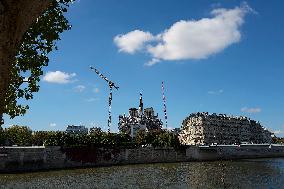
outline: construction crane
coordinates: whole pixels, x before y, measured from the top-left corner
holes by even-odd
[[[111,118],[111,111],[112,95],[112,89],[113,87],[118,90],[119,87],[115,85],[115,84],[102,74],[95,68],[91,66],[90,67],[91,71],[92,70],[108,83],[109,89],[110,89],[109,96],[108,105],[109,103],[108,116],[108,133],[110,133],[110,128],[112,119]]]
[[[164,110],[163,108],[165,118],[165,122],[166,128],[167,130],[167,123],[168,125],[167,118],[166,103],[166,100],[164,92],[165,92],[164,86],[164,82],[162,80],[162,96],[163,104]]]

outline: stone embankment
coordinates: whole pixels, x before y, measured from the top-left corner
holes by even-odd
[[[178,150],[171,148],[150,148],[128,149],[109,149],[85,147],[77,148],[45,147],[0,147],[0,172],[16,172],[21,171],[25,172],[30,171],[82,167],[106,166],[145,163],[166,163],[192,161],[200,161],[226,159],[258,158],[277,157],[284,157],[284,146],[276,145],[243,145],[239,146],[204,146],[200,147],[196,146],[190,146],[186,148]]]

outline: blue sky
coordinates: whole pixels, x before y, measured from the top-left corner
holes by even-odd
[[[73,4],[66,15],[73,26],[71,30],[62,34],[62,39],[58,44],[59,50],[50,54],[50,62],[40,83],[41,87],[39,92],[35,95],[33,100],[24,103],[29,105],[30,109],[26,115],[10,120],[6,117],[5,126],[16,124],[29,126],[34,130],[64,130],[68,124],[83,124],[89,127],[95,125],[107,130],[108,96],[108,85],[89,69],[89,65],[93,65],[120,87],[119,91],[114,91],[112,108],[113,118],[112,131],[117,131],[118,114],[128,113],[128,107],[138,107],[139,99],[139,92],[143,91],[144,107],[152,106],[163,120],[161,82],[165,81],[169,127],[180,127],[182,120],[191,113],[199,111],[223,113],[231,115],[243,115],[259,121],[266,127],[283,136],[284,124],[284,90],[283,83],[284,15],[282,14],[284,2],[279,0],[271,2],[255,0],[251,1],[227,1],[147,0],[140,1],[126,0],[121,1],[113,0],[81,0]]]

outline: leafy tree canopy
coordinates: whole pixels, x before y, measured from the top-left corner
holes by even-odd
[[[10,127],[5,131],[7,139],[10,139],[12,142],[13,143],[20,146],[26,146],[31,145],[32,141],[32,131],[29,127],[25,126],[22,126],[14,125]]]
[[[38,92],[39,90],[39,86],[40,76],[43,75],[42,67],[48,66],[49,59],[47,55],[53,50],[57,50],[56,42],[60,39],[60,33],[61,33],[72,28],[71,27],[68,21],[64,16],[70,4],[74,0],[54,0],[51,5],[32,25],[23,37],[22,42],[17,53],[15,65],[13,66],[12,73],[12,78],[5,99],[5,104],[4,113],[8,114],[12,118],[20,115],[24,115],[29,107],[26,105],[22,105],[18,103],[19,99],[29,100],[33,98],[33,93]]]

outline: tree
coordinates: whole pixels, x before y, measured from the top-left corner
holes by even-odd
[[[145,131],[140,130],[140,131],[137,132],[135,139],[135,141],[138,145],[139,146],[147,144],[146,138],[146,134]]]
[[[32,135],[32,144],[36,146],[42,146],[46,140],[47,140],[48,136],[52,134],[52,131],[34,131]]]
[[[278,137],[274,136],[276,137],[272,137],[272,143],[277,144],[283,144],[284,142],[284,138]]]
[[[21,98],[28,100],[33,98],[33,93],[38,92],[39,88],[38,83],[42,74],[42,68],[48,65],[49,60],[47,56],[52,50],[57,49],[56,45],[56,41],[60,40],[59,34],[66,30],[70,29],[68,21],[62,13],[66,12],[69,5],[73,0],[0,0],[0,127],[3,123],[3,114],[6,113],[12,118],[19,115],[23,115],[29,107],[17,104],[17,100]]]
[[[90,134],[99,134],[103,132],[101,128],[99,127],[93,127],[91,128],[90,129]]]
[[[0,146],[3,145],[4,145],[6,137],[4,130],[1,126],[0,129]]]
[[[21,146],[27,146],[32,144],[32,131],[29,127],[25,126],[22,126],[14,125],[10,127],[5,131],[6,136],[7,136],[8,140],[9,139],[15,144]]]

